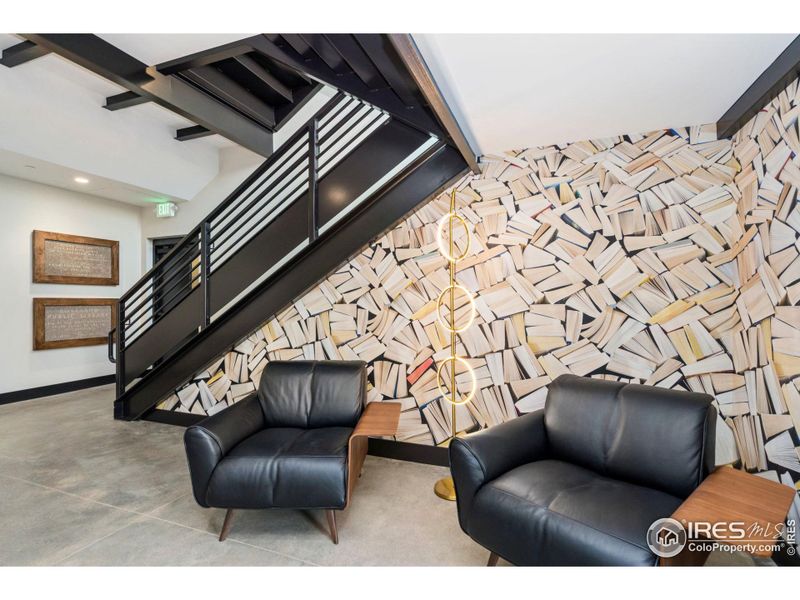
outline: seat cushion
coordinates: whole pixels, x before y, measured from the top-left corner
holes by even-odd
[[[515,468],[485,485],[477,492],[467,526],[469,535],[484,546],[517,565],[653,565],[657,557],[647,548],[646,531],[655,519],[670,516],[682,501],[678,498],[659,491],[603,477],[583,467],[555,460],[542,460]]]
[[[212,475],[207,493],[207,505],[224,508],[344,508],[346,496],[347,443],[353,428],[341,427],[314,429],[284,428],[270,428],[262,430],[238,444],[220,461]]]

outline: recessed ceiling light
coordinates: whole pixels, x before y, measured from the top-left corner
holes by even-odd
[[[75,177],[74,180],[76,183],[83,184],[88,184],[90,180],[84,177],[78,176],[79,177]]]

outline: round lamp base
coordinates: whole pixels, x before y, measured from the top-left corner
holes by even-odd
[[[446,477],[437,481],[434,487],[434,491],[437,496],[448,501],[456,501],[456,493],[452,477]]]

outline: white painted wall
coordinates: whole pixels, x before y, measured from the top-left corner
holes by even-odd
[[[185,235],[219,204],[264,161],[263,157],[237,145],[220,149],[218,174],[189,202],[179,204],[177,216],[170,218],[156,219],[153,206],[142,208],[143,261],[147,268],[152,267],[152,239],[157,238],[179,236]],[[276,151],[303,125],[335,95],[336,91],[326,86],[306,103],[288,123],[273,135],[273,140]]]
[[[105,375],[114,373],[114,367],[107,359],[105,346],[33,351],[32,297],[119,297],[142,273],[141,209],[135,206],[0,175],[0,269],[0,336],[0,362],[2,369],[0,380],[0,393]],[[120,240],[120,286],[81,286],[32,283],[32,233],[34,229]]]
[[[218,175],[208,184],[189,202],[180,204],[177,215],[172,218],[156,218],[153,206],[141,208],[142,261],[146,268],[152,267],[152,239],[157,238],[179,236],[185,235],[222,201],[263,162],[264,158],[243,148],[237,146],[220,150],[220,162]]]

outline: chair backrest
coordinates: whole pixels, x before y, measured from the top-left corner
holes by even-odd
[[[711,396],[649,386],[562,375],[549,385],[545,409],[545,424],[550,454],[555,458],[583,466],[605,476],[657,489],[681,498],[687,497],[714,467],[716,413]]]
[[[262,374],[258,394],[267,427],[295,427],[299,428],[342,427],[354,427],[360,417],[366,402],[366,363],[358,361],[274,361],[268,363]]]

